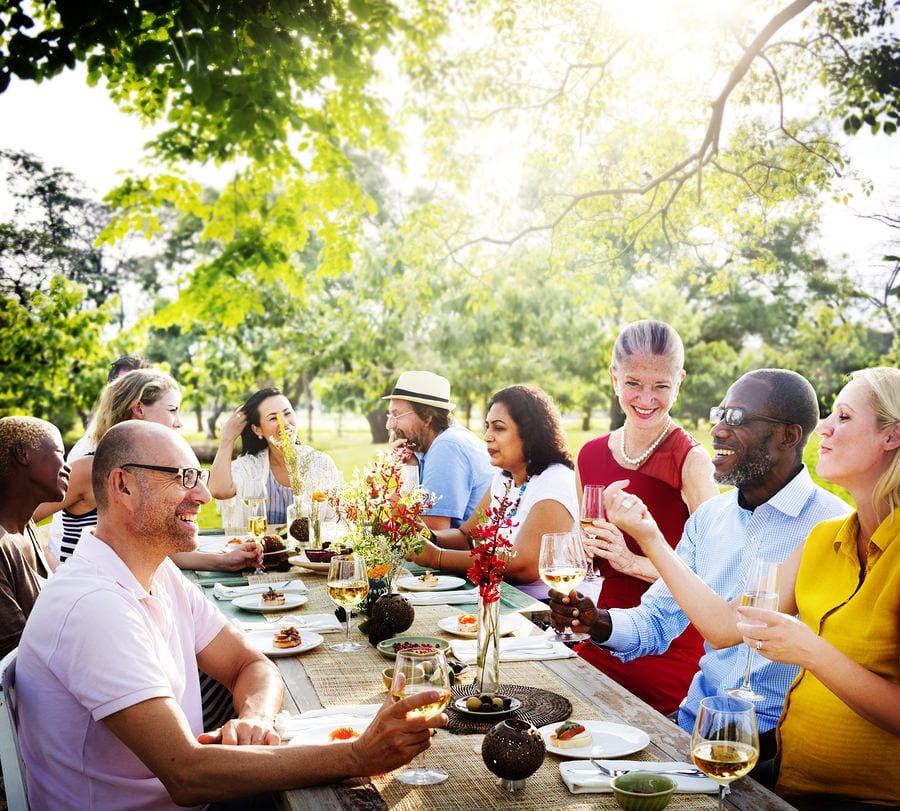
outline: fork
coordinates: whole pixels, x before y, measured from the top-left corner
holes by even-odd
[[[648,762],[647,769],[610,769],[602,764],[594,758],[590,758],[590,763],[597,768],[604,774],[610,777],[615,777],[635,771],[649,771],[653,773],[652,762]],[[693,768],[687,768],[685,769],[669,769],[657,773],[664,774],[673,774],[689,776],[706,776],[699,769]]]

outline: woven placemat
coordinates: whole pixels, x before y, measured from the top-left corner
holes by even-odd
[[[519,718],[526,720],[538,727],[566,720],[572,714],[572,704],[568,699],[556,693],[538,688],[528,686],[502,684],[493,692],[520,700],[523,704],[521,708],[506,715],[495,715],[482,720],[472,715],[460,712],[451,705],[446,712],[449,718],[448,731],[459,734],[476,733],[487,733],[500,721],[509,718]],[[474,684],[456,686],[453,690],[453,698],[480,695],[479,691]]]

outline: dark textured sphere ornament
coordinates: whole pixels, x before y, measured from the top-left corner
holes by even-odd
[[[500,722],[485,736],[482,746],[482,757],[488,769],[499,778],[498,783],[501,787],[510,792],[521,791],[524,787],[526,778],[536,772],[543,762],[545,755],[545,744],[539,731],[529,722],[514,718],[510,718]]]

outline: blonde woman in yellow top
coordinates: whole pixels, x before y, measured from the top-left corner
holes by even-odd
[[[727,604],[685,567],[659,534],[643,503],[617,486],[606,494],[609,518],[636,538],[686,612],[710,644],[720,648],[744,642],[772,661],[799,665],[802,670],[788,692],[777,732],[779,749],[774,763],[775,791],[802,809],[861,809],[900,805],[900,451],[900,369],[880,367],[855,372],[835,400],[833,411],[817,428],[821,438],[817,474],[845,488],[855,500],[856,513],[817,525],[803,545],[782,565],[779,612]]]

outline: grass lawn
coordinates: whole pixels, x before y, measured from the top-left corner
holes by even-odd
[[[315,423],[314,446],[332,457],[345,479],[349,478],[354,470],[365,465],[379,449],[383,449],[388,446],[372,444],[367,422],[361,417],[343,415],[339,431],[336,419],[328,414]],[[580,430],[580,421],[566,420],[566,430],[570,448],[574,457],[586,441],[606,431],[606,419],[595,420],[595,430],[587,432]],[[844,490],[819,479],[814,473],[819,441],[818,436],[812,435],[804,454],[804,459],[815,481],[849,502],[849,497]],[[221,525],[213,503],[202,508],[200,519],[200,528],[211,528]],[[708,424],[703,424],[699,427],[689,425],[688,429],[707,449],[711,451],[711,438]],[[198,434],[184,433],[188,441],[209,442]]]

